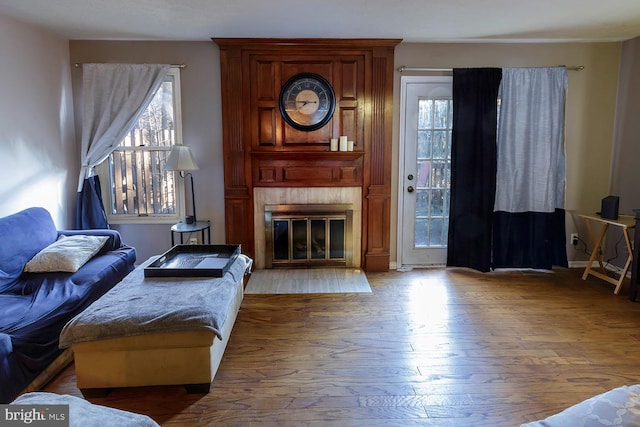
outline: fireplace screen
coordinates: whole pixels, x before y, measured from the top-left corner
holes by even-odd
[[[319,266],[349,266],[351,262],[351,232],[352,210],[345,209],[345,205],[275,205],[265,207],[265,217],[267,249],[266,267]]]

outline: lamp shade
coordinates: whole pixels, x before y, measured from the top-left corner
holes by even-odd
[[[174,145],[165,163],[165,170],[172,171],[183,171],[198,170],[199,168],[194,159],[189,147],[182,145]]]

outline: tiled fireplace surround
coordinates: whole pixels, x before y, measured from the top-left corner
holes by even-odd
[[[361,267],[361,239],[362,217],[362,189],[358,187],[297,187],[293,188],[283,187],[272,188],[266,187],[254,187],[254,230],[255,252],[254,260],[256,268],[261,269],[265,268],[266,247],[264,209],[265,205],[292,204],[353,204],[353,234],[352,238],[353,258],[353,267]]]

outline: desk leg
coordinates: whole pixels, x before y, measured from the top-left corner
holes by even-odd
[[[621,271],[619,280],[614,291],[614,294],[618,294],[620,290],[622,283],[631,264],[633,257],[633,249],[631,243],[629,234],[628,229],[624,228],[623,233],[627,247],[628,253],[628,257],[625,265],[622,271]]]
[[[606,234],[609,224],[605,223],[602,228],[600,235],[597,242],[595,241],[589,220],[585,217],[585,222],[588,234],[591,242],[593,246],[593,251],[583,274],[582,279],[585,280],[591,271],[593,262],[597,258],[601,269],[604,275],[606,272],[602,258],[600,254],[600,248]]]
[[[174,233],[175,232],[171,231],[171,246],[173,247],[175,245],[174,240]]]

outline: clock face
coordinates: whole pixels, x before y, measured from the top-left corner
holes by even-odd
[[[296,129],[304,131],[310,131],[318,129],[327,124],[333,115],[335,108],[335,96],[332,88],[328,81],[318,75],[310,73],[302,73],[291,77],[283,86],[280,95],[279,105],[282,116],[289,125]]]

